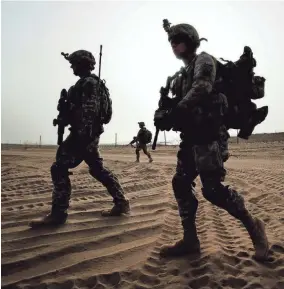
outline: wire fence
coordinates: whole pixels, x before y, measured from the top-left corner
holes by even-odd
[[[237,136],[232,136],[229,140],[229,144],[238,145],[242,146],[246,144],[255,143],[284,143],[284,132],[280,133],[273,133],[255,134],[251,136],[248,140],[244,140],[236,137]],[[30,149],[54,149],[58,146],[54,144],[42,144],[40,136],[39,142],[32,142],[26,141],[18,143],[12,143],[8,142],[4,143],[1,143],[1,150],[14,149],[21,149],[25,150]],[[126,142],[117,143],[117,133],[116,135],[114,143],[101,143],[100,148],[118,149],[122,149],[130,146]],[[157,142],[157,147],[163,148],[161,147],[175,148],[179,146],[180,140],[179,138],[169,140],[163,139],[165,140]],[[152,143],[148,146],[151,147]]]

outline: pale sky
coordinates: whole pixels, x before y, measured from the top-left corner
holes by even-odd
[[[205,51],[219,58],[237,60],[242,53],[245,45],[251,46],[257,61],[256,73],[266,78],[266,96],[256,102],[258,106],[269,105],[269,113],[267,118],[254,132],[277,132],[284,131],[283,91],[284,43],[283,37],[284,17],[284,2],[261,2],[214,2],[181,2],[175,1],[139,2],[133,1],[69,2],[2,2],[1,33],[2,48],[1,52],[2,64],[1,70],[2,124],[1,141],[10,143],[37,142],[41,134],[43,144],[55,144],[57,140],[57,127],[53,127],[52,121],[58,114],[56,107],[61,88],[67,89],[77,81],[68,63],[59,53],[71,53],[79,48],[91,51],[99,63],[99,45],[103,44],[103,50],[101,74],[110,91],[113,102],[113,118],[110,124],[105,126],[105,132],[101,138],[101,143],[112,143],[117,132],[119,142],[130,142],[138,129],[137,121],[144,121],[154,135],[153,115],[158,103],[160,86],[164,86],[168,75],[172,75],[182,66],[182,62],[176,59],[173,54],[165,32],[162,27],[162,19],[167,18],[172,24],[187,23],[195,26],[200,36],[207,38],[209,42],[202,42],[199,52]],[[179,133],[171,132],[166,134],[168,140],[179,140]],[[98,64],[94,72],[98,74]],[[163,141],[163,133],[158,140]]]

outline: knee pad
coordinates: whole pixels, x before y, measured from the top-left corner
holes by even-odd
[[[89,166],[89,174],[98,180],[102,182],[104,181],[105,176],[108,172],[108,170],[104,168],[102,163],[100,162],[96,162]]]
[[[214,204],[216,204],[216,202],[218,198],[218,190],[213,186],[209,186],[207,187],[203,187],[202,189],[202,193],[205,199],[209,201]]]
[[[183,184],[184,183],[183,178],[182,176],[175,174],[172,179],[172,186],[175,193],[180,190],[180,189],[184,187]]]
[[[216,204],[220,202],[219,201],[227,198],[228,196],[229,195],[225,192],[228,191],[228,186],[226,187],[220,182],[217,181],[217,179],[208,179],[202,181],[202,193],[205,199],[211,202],[212,203],[218,205]]]
[[[93,166],[91,167],[89,167],[89,174],[92,176],[97,177],[99,175],[99,171],[97,167]]]
[[[64,177],[68,177],[69,174],[68,169],[68,168],[55,162],[54,162],[51,167],[50,169],[51,173],[51,176],[53,180],[56,179]]]
[[[182,176],[175,174],[172,180],[172,184],[175,197],[178,204],[179,212],[181,218],[187,217],[194,218],[198,207],[198,201],[195,196],[194,187],[195,183],[194,182],[190,183],[188,181],[188,176]],[[191,217],[189,216],[192,215]]]
[[[177,199],[178,198],[180,194],[181,195],[187,194],[194,193],[194,188],[196,184],[192,180],[191,184],[188,179],[188,176],[184,175],[185,176],[181,175],[175,174],[172,180],[172,185],[174,193]],[[191,193],[190,191],[191,189]]]
[[[211,202],[213,204],[223,209],[224,209],[233,216],[239,219],[245,211],[246,210],[245,205],[244,198],[236,191],[228,186],[224,186],[221,184],[214,186],[205,186],[202,190],[202,191],[204,198]]]

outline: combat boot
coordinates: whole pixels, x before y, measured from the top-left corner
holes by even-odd
[[[32,228],[36,228],[52,226],[59,226],[65,224],[66,220],[67,220],[68,214],[66,211],[57,211],[54,209],[52,209],[50,213],[44,217],[32,220],[29,224],[30,227]]]
[[[257,218],[253,218],[250,214],[248,220],[244,222],[243,223],[247,230],[249,234],[253,244],[255,251],[254,258],[257,260],[267,260],[269,251],[269,244],[267,236],[265,231],[265,227],[264,222]]]
[[[160,256],[165,258],[170,257],[177,257],[192,254],[196,254],[200,253],[200,243],[198,238],[196,229],[196,225],[194,223],[189,225],[185,226],[184,235],[183,239],[179,240],[179,241],[172,245],[167,246],[163,246],[160,251]]]
[[[108,210],[102,211],[101,215],[106,217],[109,216],[121,216],[122,214],[126,214],[130,212],[130,207],[129,202],[128,200],[124,200],[126,201],[120,203],[114,204],[114,205],[111,210]]]

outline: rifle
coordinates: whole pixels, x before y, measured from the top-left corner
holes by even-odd
[[[136,142],[137,144],[137,137],[135,136],[134,135],[133,140],[127,145],[131,145],[132,147],[133,143],[135,143]],[[133,147],[134,147],[135,146],[133,146]]]
[[[182,92],[180,88],[181,84],[182,76],[185,72],[184,68],[182,66],[179,71],[177,71],[174,75],[168,76],[165,87],[161,87],[160,92],[160,99],[158,103],[158,108],[155,112],[154,123],[155,121],[156,131],[154,139],[152,146],[152,150],[155,150],[160,129],[161,130],[165,130],[169,131],[172,127],[172,120],[174,109],[182,97]],[[170,89],[174,98],[169,98],[168,96]],[[175,81],[171,89],[171,84],[173,80]]]
[[[170,85],[173,78],[172,77],[168,77],[167,80],[166,85],[165,87],[161,87],[160,92],[160,98],[158,106],[159,106],[158,111],[160,111],[162,114],[163,106],[163,99],[164,99],[168,96],[170,88]],[[156,130],[152,146],[152,150],[155,150],[158,138],[159,132],[160,130],[158,126],[156,124]],[[169,19],[163,19],[163,27],[165,31],[169,34],[170,30],[171,23],[167,20]]]
[[[173,78],[169,76],[167,79],[165,87],[161,87],[160,92],[160,99],[158,105],[159,109],[155,112],[159,111],[162,114],[164,112],[168,109],[168,104],[167,106],[166,100],[168,96],[170,89],[171,82]],[[157,124],[156,126],[156,130],[153,143],[152,146],[152,150],[155,150],[157,142],[160,129]]]
[[[63,141],[63,137],[65,129],[66,124],[67,126],[68,113],[69,109],[68,105],[67,100],[68,93],[67,93],[66,89],[62,89],[58,103],[57,109],[59,112],[59,113],[56,119],[53,119],[53,126],[59,125],[58,126],[58,137],[57,144],[60,145]]]

